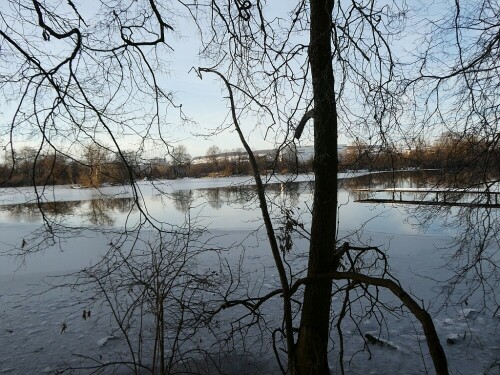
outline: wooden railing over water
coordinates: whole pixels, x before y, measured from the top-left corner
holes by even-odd
[[[425,205],[456,206],[486,207],[489,208],[500,208],[500,191],[495,191],[471,189],[446,189],[412,188],[359,188],[351,190],[358,195],[354,202],[375,203],[385,203],[402,204]],[[385,194],[385,197],[380,197],[381,194]]]

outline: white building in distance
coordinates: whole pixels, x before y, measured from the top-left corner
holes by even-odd
[[[314,145],[298,146],[295,144],[291,144],[282,150],[281,155],[281,161],[290,160],[296,160],[300,163],[304,163],[312,161],[314,158]],[[339,156],[343,155],[347,152],[348,146],[344,144],[339,144],[337,147],[337,152]]]
[[[243,150],[237,151],[224,152],[211,156],[197,156],[192,159],[192,165],[203,164],[212,163],[216,157],[217,162],[228,161],[248,161],[248,154]],[[276,158],[277,150],[275,149],[269,149],[265,150],[254,150],[253,152],[256,157],[264,158],[268,161],[272,161]]]

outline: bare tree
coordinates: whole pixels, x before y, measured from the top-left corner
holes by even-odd
[[[281,280],[284,313],[282,332],[286,342],[287,359],[286,372],[294,374],[329,374],[328,351],[331,311],[332,279],[345,277],[353,281],[382,286],[385,282],[371,284],[365,273],[342,274],[339,270],[345,256],[353,249],[347,243],[345,251],[337,244],[337,173],[339,169],[337,155],[337,136],[343,131],[355,133],[348,125],[363,127],[389,144],[385,130],[397,120],[397,98],[390,93],[395,64],[390,47],[390,40],[404,11],[396,5],[377,7],[373,1],[366,4],[354,2],[346,6],[339,2],[327,1],[298,2],[291,7],[289,24],[269,21],[264,17],[261,2],[257,1],[249,7],[235,6],[216,7],[212,19],[217,37],[210,37],[206,50],[211,52],[210,58],[221,63],[214,67],[198,69],[202,73],[213,73],[221,79],[229,95],[232,122],[250,159],[259,195],[259,201],[271,249]],[[274,134],[283,148],[292,139],[293,123],[299,123],[295,138],[302,136],[307,119],[314,118],[313,130],[315,153],[314,165],[315,185],[306,283],[295,284],[289,279],[270,216],[258,167],[248,142],[243,118],[249,113],[264,116],[268,122],[268,132]],[[447,373],[447,362],[436,334],[429,328],[429,343],[438,373]],[[303,301],[300,306],[300,327],[294,327],[294,286],[305,285]],[[217,53],[226,42],[230,45],[228,59]],[[309,30],[308,41],[296,40],[293,35],[306,34]],[[353,105],[349,95],[358,95],[360,100]]]
[[[121,147],[120,136],[126,134],[140,135],[139,149],[149,142],[170,151],[170,142],[164,138],[164,111],[181,111],[170,94],[160,87],[158,77],[164,67],[161,55],[169,49],[168,36],[173,34],[176,9],[185,9],[199,28],[202,40],[202,54],[208,65],[194,70],[200,75],[211,74],[220,80],[229,102],[229,123],[236,132],[249,157],[264,225],[282,287],[264,296],[225,300],[220,309],[244,305],[253,317],[266,300],[282,295],[283,325],[274,332],[275,343],[282,340],[287,357],[282,372],[296,375],[329,373],[328,358],[330,331],[335,325],[342,340],[341,323],[350,307],[348,293],[357,290],[374,306],[382,305],[377,296],[379,288],[386,288],[422,323],[437,374],[448,374],[446,358],[429,315],[394,279],[388,270],[387,257],[377,248],[338,243],[338,171],[337,140],[340,133],[353,137],[363,133],[370,144],[379,144],[387,150],[397,149],[390,133],[402,127],[401,112],[405,105],[405,96],[422,82],[435,84],[432,96],[438,93],[443,82],[456,77],[465,82],[465,97],[458,95],[452,98],[468,99],[474,115],[456,117],[456,123],[487,124],[479,132],[497,150],[499,133],[492,130],[498,121],[495,95],[482,95],[485,87],[494,94],[498,77],[497,63],[498,37],[495,3],[482,2],[480,21],[485,26],[480,38],[482,53],[458,54],[457,73],[424,74],[408,82],[403,75],[407,73],[396,60],[391,47],[406,21],[407,7],[398,3],[380,4],[373,0],[344,2],[314,0],[289,2],[287,16],[273,17],[263,1],[206,2],[102,1],[98,19],[92,21],[71,2],[59,6],[36,0],[26,3],[8,0],[0,17],[0,34],[6,74],[0,77],[3,94],[16,93],[14,111],[6,132],[9,136],[8,147],[13,155],[19,129],[25,127],[35,135],[40,149],[48,148],[74,159],[73,145],[91,142],[106,147],[128,166],[129,162]],[[309,241],[307,275],[292,269],[287,261],[288,235],[278,238],[271,217],[263,179],[249,140],[256,129],[255,123],[264,124],[259,130],[281,150],[302,137],[314,142],[315,153],[314,164],[315,182],[311,229],[305,229],[288,217],[288,224],[304,233]],[[132,169],[127,168],[134,202],[141,215],[140,225],[149,225],[161,238],[166,226],[151,219],[143,205]],[[176,176],[186,176],[190,158],[183,146],[176,146],[171,153]],[[464,51],[460,35],[461,7],[456,2],[453,30],[457,32],[457,51]],[[418,71],[425,72],[430,61],[425,53],[434,49],[432,44],[425,49]],[[344,303],[332,308],[332,293],[344,293]],[[441,119],[449,117],[438,110],[429,112]],[[402,81],[406,92],[398,91]],[[41,54],[44,46],[54,46]],[[164,295],[157,290],[155,300]],[[24,20],[23,27],[14,26]],[[135,116],[136,110],[145,116]]]
[[[498,57],[500,50],[500,6],[496,1],[479,0],[470,2],[450,1],[437,19],[427,22],[423,21],[420,26],[428,31],[420,40],[421,46],[414,54],[416,58],[402,87],[410,105],[414,108],[413,117],[419,122],[412,124],[417,132],[437,136],[436,153],[443,172],[443,179],[440,184],[466,190],[480,190],[486,192],[474,198],[475,206],[461,207],[451,224],[460,230],[454,245],[450,250],[450,266],[455,276],[450,279],[449,292],[462,281],[467,283],[467,293],[462,293],[456,302],[465,306],[476,291],[481,290],[486,298],[481,298],[483,308],[498,312],[498,298],[493,290],[498,289],[498,260],[500,237],[500,228],[498,224],[498,209],[487,207],[492,201],[488,192],[497,191],[500,178],[499,155],[500,61]],[[428,213],[419,213],[421,219],[427,223],[447,213],[437,208]]]
[[[184,177],[188,176],[191,163],[191,157],[187,151],[187,147],[183,145],[179,145],[174,147],[171,155],[172,159],[172,164],[173,172],[175,177]]]
[[[212,163],[215,168],[216,173],[219,174],[219,163],[220,165],[219,159],[219,155],[221,151],[219,147],[215,145],[211,145],[213,146],[210,146],[206,153],[207,158],[209,159],[210,163]]]
[[[108,154],[106,149],[101,147],[96,144],[91,144],[84,148],[83,154],[84,162],[88,169],[88,171],[83,182],[85,186],[99,187],[102,183],[106,174],[105,167],[109,160]]]

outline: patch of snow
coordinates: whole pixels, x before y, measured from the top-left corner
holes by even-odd
[[[450,318],[446,318],[443,322],[443,324],[447,325],[451,325],[455,324],[455,321],[454,320]]]
[[[462,312],[459,317],[461,319],[465,319],[474,320],[479,314],[480,313],[476,310],[472,308],[466,308],[462,310]]]
[[[97,343],[98,347],[102,347],[106,345],[108,341],[112,340],[116,340],[117,338],[114,336],[107,336],[98,340]]]

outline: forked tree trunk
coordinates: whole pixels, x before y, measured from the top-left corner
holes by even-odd
[[[312,78],[314,101],[314,131],[315,153],[314,165],[315,179],[314,202],[312,217],[311,237],[308,268],[308,277],[331,272],[339,266],[332,263],[332,253],[334,253],[336,234],[337,186],[337,117],[331,49],[331,33],[333,0],[310,0],[310,38],[309,55]],[[329,374],[327,355],[332,282],[327,280],[306,284],[298,339],[296,349],[296,358],[293,375]]]

